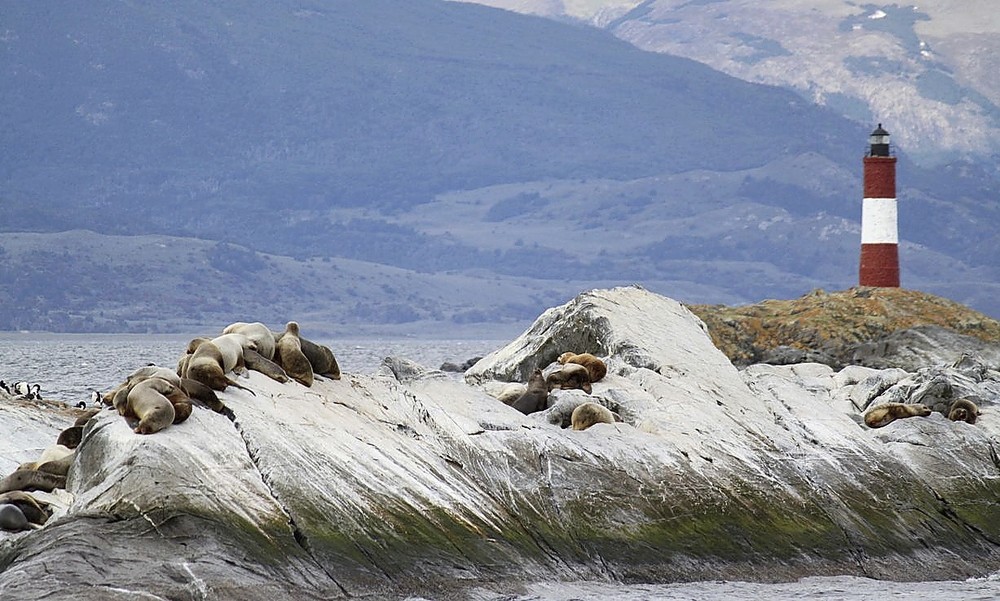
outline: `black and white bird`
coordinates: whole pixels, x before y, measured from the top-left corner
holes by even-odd
[[[26,381],[19,381],[14,384],[13,393],[19,396],[18,398],[26,400],[41,400],[40,388],[40,384],[31,384]]]
[[[92,389],[91,392],[89,402],[85,401],[80,401],[74,407],[82,409],[86,409],[90,406],[95,407],[101,407],[101,394],[97,391]]]

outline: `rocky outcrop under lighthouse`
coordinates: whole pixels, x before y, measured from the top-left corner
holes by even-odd
[[[522,335],[475,364],[461,381],[400,358],[388,358],[377,373],[317,381],[312,388],[275,382],[253,371],[243,383],[255,393],[234,389],[222,394],[237,420],[200,408],[186,421],[149,436],[136,435],[116,413],[106,410],[88,423],[64,494],[51,500],[57,512],[43,528],[0,537],[0,598],[120,599],[144,596],[175,599],[380,598],[416,594],[463,599],[471,588],[510,592],[523,583],[559,580],[654,582],[700,579],[782,580],[821,574],[853,574],[893,580],[958,578],[986,573],[1000,564],[1000,460],[998,456],[1000,372],[974,358],[912,371],[802,364],[737,368],[713,345],[703,322],[679,303],[636,287],[591,291],[546,312]],[[610,372],[586,395],[580,391],[554,391],[550,410],[525,416],[489,396],[504,382],[520,381],[567,350],[605,356]],[[938,412],[869,430],[860,420],[862,409],[888,401],[918,400],[943,381],[952,395],[975,396],[983,411],[976,424],[950,421]],[[62,423],[2,403],[0,430],[38,448],[53,443]],[[574,432],[551,424],[551,413],[580,400],[593,400],[617,410],[625,421]],[[27,458],[7,449],[1,458],[7,473]]]

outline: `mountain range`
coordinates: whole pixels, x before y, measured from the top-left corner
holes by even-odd
[[[1000,21],[993,0],[930,0],[916,4],[857,2],[846,0],[791,0],[763,3],[747,0],[584,0],[554,3],[549,0],[476,0],[481,3],[563,20],[574,19],[605,29],[643,49],[687,57],[744,80],[782,86],[855,121],[892,121],[895,142],[908,156],[924,164],[947,164],[962,158],[980,159],[1000,154],[1000,83],[994,75],[1000,68]]]
[[[0,307],[0,330],[167,331],[248,318],[276,323],[293,318],[333,331],[371,325],[439,332],[490,324],[520,325],[583,289],[634,282],[687,303],[738,303],[800,295],[814,288],[845,288],[855,284],[860,237],[861,163],[872,119],[854,119],[793,89],[740,79],[677,53],[650,52],[618,37],[639,6],[606,23],[607,30],[564,18],[542,18],[474,4],[436,0],[276,1],[260,5],[182,1],[166,4],[102,0],[84,4],[18,3],[5,7],[0,36]],[[902,284],[951,298],[998,316],[997,171],[987,150],[972,148],[950,163],[910,149],[911,128],[887,122],[888,130],[907,142],[898,144]]]

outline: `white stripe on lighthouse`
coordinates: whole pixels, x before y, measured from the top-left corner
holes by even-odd
[[[898,243],[897,220],[897,202],[895,198],[864,198],[862,209],[862,225],[861,240],[862,244]]]

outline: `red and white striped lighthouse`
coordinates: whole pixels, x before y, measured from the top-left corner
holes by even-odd
[[[897,207],[895,187],[895,175],[896,157],[890,155],[889,134],[879,124],[870,136],[870,150],[864,158],[864,194],[862,210],[862,223],[859,286],[900,287],[898,252]]]

